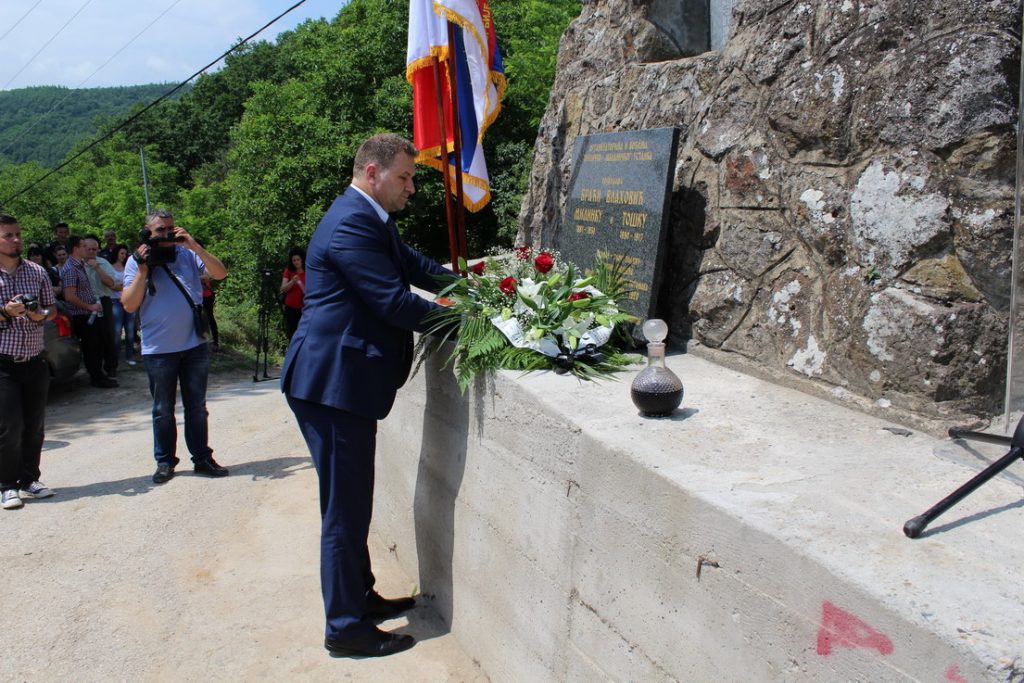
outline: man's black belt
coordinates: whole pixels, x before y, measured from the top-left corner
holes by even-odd
[[[0,354],[0,361],[4,361],[12,363],[28,363],[42,356],[42,351],[32,356],[22,355],[18,355]]]

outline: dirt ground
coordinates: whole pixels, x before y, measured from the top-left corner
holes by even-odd
[[[418,641],[414,649],[385,659],[332,659],[323,648],[323,615],[319,587],[319,524],[316,477],[303,442],[275,381],[252,382],[253,369],[218,360],[208,399],[215,459],[232,471],[230,477],[213,480],[193,475],[179,425],[179,475],[166,485],[154,486],[149,394],[143,368],[122,366],[119,389],[90,388],[83,371],[69,384],[51,389],[41,479],[58,493],[51,499],[27,502],[22,510],[0,510],[0,536],[3,540],[0,640],[0,681],[195,681],[199,680],[262,681],[487,681],[486,676],[461,650],[440,619],[424,601],[406,617],[384,623],[381,628],[412,634]],[[380,591],[388,597],[417,592],[416,581],[404,575],[396,563],[389,550],[373,537],[370,542]]]

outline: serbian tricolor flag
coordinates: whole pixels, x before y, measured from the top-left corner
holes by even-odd
[[[483,136],[498,114],[506,83],[499,49],[488,0],[410,0],[410,16],[407,56],[407,78],[413,87],[413,141],[419,150],[417,161],[443,171],[443,160],[455,165],[451,101],[448,79],[448,63],[454,63],[461,134],[464,205],[471,211],[479,211],[490,199],[489,180],[482,145]],[[441,139],[432,56],[436,56],[441,63],[441,91],[445,106],[445,140]],[[455,45],[448,46],[448,22],[454,24]],[[455,193],[454,171],[450,176],[450,192]]]

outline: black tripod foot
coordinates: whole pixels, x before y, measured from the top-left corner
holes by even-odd
[[[927,526],[928,521],[924,515],[920,515],[907,521],[904,525],[903,530],[905,535],[909,538],[918,538]]]

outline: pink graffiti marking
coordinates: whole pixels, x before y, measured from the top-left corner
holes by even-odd
[[[817,637],[817,654],[825,656],[830,655],[834,646],[839,647],[856,648],[860,647],[875,649],[885,656],[894,652],[894,646],[888,637],[872,628],[856,616],[839,608],[827,600],[822,603],[822,621]]]
[[[950,681],[953,683],[969,683],[960,673],[958,665],[952,664],[947,669],[945,673],[946,680]]]

